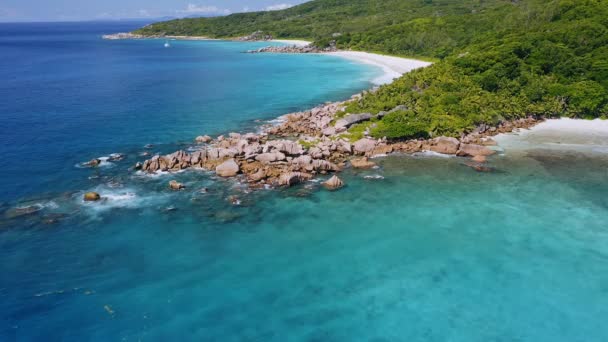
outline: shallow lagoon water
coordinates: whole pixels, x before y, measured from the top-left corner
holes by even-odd
[[[290,189],[248,192],[236,182],[217,179],[210,173],[192,171],[148,177],[126,172],[142,147],[123,148],[128,158],[97,170],[69,168],[75,186],[27,197],[45,207],[35,214],[4,221],[0,235],[1,340],[86,340],[337,341],[600,341],[608,339],[605,319],[608,315],[608,199],[608,158],[605,154],[539,149],[494,155],[489,163],[497,172],[476,173],[459,158],[395,156],[376,159],[380,168],[363,171],[347,170],[341,175],[348,187],[332,193],[312,182]],[[81,200],[82,191],[95,189],[111,199],[101,203],[84,204]],[[168,192],[165,184],[174,178],[189,186],[184,192]],[[234,207],[228,199],[236,194],[242,205]],[[104,155],[116,150],[103,148]],[[176,147],[166,140],[167,149]]]

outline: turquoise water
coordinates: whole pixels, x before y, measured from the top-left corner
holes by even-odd
[[[154,136],[157,148],[171,149],[207,125],[216,124],[216,130],[255,126],[253,110],[242,116],[213,116],[195,130],[175,123],[175,128],[159,127],[144,119],[132,130],[156,132],[144,137],[110,130],[104,141],[92,133],[82,155],[67,156],[60,183],[47,186],[56,190],[33,192],[6,200],[2,208],[10,213],[15,205],[41,204],[45,208],[34,214],[3,220],[0,235],[0,340],[131,341],[201,340],[210,341],[608,341],[605,319],[608,315],[608,156],[604,154],[534,149],[521,153],[502,153],[491,160],[495,173],[476,173],[457,158],[398,156],[376,159],[381,168],[364,171],[348,170],[341,175],[348,187],[336,192],[324,191],[317,182],[284,190],[249,192],[235,182],[217,179],[212,174],[190,171],[171,176],[141,177],[125,171]],[[74,168],[74,163],[113,152],[129,153],[127,160],[94,170]],[[345,63],[349,75],[338,82],[354,93],[360,76],[372,76],[376,71]],[[83,204],[80,199],[85,190],[97,190],[110,199],[103,203]],[[317,87],[301,78],[279,90],[289,93]],[[305,60],[310,65],[306,77],[326,63],[342,66],[343,60]],[[176,193],[165,190],[170,178],[186,183],[188,190]],[[286,107],[311,106],[301,95],[282,100]],[[154,42],[118,42],[122,47],[131,45],[155,48]],[[319,92],[318,102],[343,95]],[[233,207],[228,197],[238,195],[242,205]],[[174,99],[173,113],[185,113]],[[28,181],[46,183],[27,173]],[[102,127],[110,121],[95,120]]]

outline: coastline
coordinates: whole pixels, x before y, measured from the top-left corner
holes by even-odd
[[[497,145],[494,136],[530,128],[546,120],[542,118],[530,117],[500,123],[497,127],[482,125],[459,139],[451,137],[439,137],[393,141],[371,137],[367,131],[355,142],[347,130],[350,126],[376,118],[381,119],[392,111],[403,110],[402,105],[376,115],[369,113],[349,113],[345,116],[339,115],[345,108],[348,102],[360,98],[361,94],[355,94],[349,100],[327,103],[302,112],[284,114],[273,120],[275,124],[262,126],[257,133],[231,133],[213,138],[209,136],[198,136],[187,152],[182,150],[164,156],[158,155],[136,164],[133,170],[150,174],[158,172],[173,172],[191,168],[213,171],[219,176],[225,178],[235,178],[247,184],[252,188],[284,186],[289,186],[308,181],[321,176],[340,172],[345,168],[368,168],[376,166],[371,158],[397,153],[414,154],[426,152],[466,157],[464,164],[479,172],[494,172],[493,168],[487,166],[488,158],[497,152],[492,146]],[[281,48],[257,52],[298,53],[313,53],[333,56],[379,67],[384,71],[384,75],[374,80],[376,84],[390,83],[395,78],[415,69],[428,66],[432,63],[411,59],[354,51],[323,51],[307,49],[309,42],[300,40],[264,40],[286,44],[286,49]],[[340,188],[344,183],[334,175],[326,186],[332,189]],[[181,184],[170,184],[171,189],[181,190]]]
[[[349,60],[363,64],[376,66],[382,69],[384,74],[372,80],[375,85],[389,84],[395,79],[410,71],[428,66],[432,64],[431,62],[394,56],[383,55],[369,52],[338,50],[330,52],[319,52],[319,54],[334,56]],[[273,39],[272,42],[282,43],[300,48],[310,45],[313,42],[302,40]]]

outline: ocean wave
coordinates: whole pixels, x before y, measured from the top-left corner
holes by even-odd
[[[16,206],[15,209],[20,210],[30,210],[35,209],[35,211],[38,211],[44,209],[55,209],[59,208],[59,206],[56,202],[51,200],[52,201],[38,202],[27,205]]]
[[[368,175],[363,177],[364,179],[371,180],[380,180],[385,179],[385,177],[381,175],[376,174],[374,175]]]
[[[83,197],[83,193],[78,193],[76,199],[77,203],[94,214],[117,208],[122,208],[133,209],[153,206],[165,203],[168,199],[170,195],[161,193],[151,192],[144,195],[139,194],[135,189],[128,188],[126,189],[115,189],[104,187],[98,187],[89,191],[99,192],[102,200],[91,202],[84,201]]]
[[[413,156],[418,157],[425,157],[444,158],[452,158],[456,156],[454,155],[444,154],[432,151],[425,151],[421,152],[417,152],[412,154]]]

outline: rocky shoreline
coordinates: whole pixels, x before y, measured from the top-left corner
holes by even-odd
[[[296,54],[319,53],[335,52],[338,51],[335,44],[324,48],[318,48],[312,44],[304,46],[293,45],[283,46],[270,46],[264,47],[254,50],[248,50],[247,53],[291,53]]]
[[[497,144],[490,137],[494,135],[532,127],[543,120],[531,117],[502,123],[497,127],[481,126],[474,131],[459,138],[449,137],[438,137],[431,139],[416,139],[401,141],[389,141],[385,139],[376,139],[366,136],[355,141],[350,141],[347,130],[351,125],[371,119],[374,115],[367,113],[351,114],[337,119],[337,113],[342,112],[347,102],[360,96],[356,94],[351,100],[325,104],[306,111],[288,114],[281,117],[281,124],[263,126],[261,133],[232,133],[214,138],[207,136],[200,136],[195,139],[194,152],[189,153],[182,150],[164,156],[158,155],[135,165],[134,169],[144,173],[172,172],[188,169],[215,171],[218,176],[228,178],[236,177],[248,183],[251,188],[261,188],[290,186],[310,180],[321,175],[338,173],[347,167],[358,168],[370,168],[376,165],[370,158],[396,153],[412,154],[426,151],[468,158],[467,165],[480,172],[493,171],[486,165],[487,157],[495,153],[489,146]],[[332,190],[345,185],[339,178],[333,177],[325,185]],[[387,113],[382,112],[374,117],[380,118]],[[179,190],[181,186],[171,185],[172,189]]]
[[[389,141],[385,138],[373,139],[366,130],[363,137],[354,141],[348,133],[348,128],[355,124],[375,119],[381,120],[389,112],[407,109],[400,105],[389,111],[374,115],[370,113],[355,113],[337,117],[346,107],[347,102],[359,99],[361,95],[357,94],[348,100],[324,104],[307,111],[293,113],[282,116],[280,124],[263,126],[260,133],[232,133],[214,138],[207,136],[197,136],[191,153],[182,150],[166,155],[157,155],[135,165],[134,169],[143,173],[172,172],[188,169],[215,171],[218,176],[228,178],[237,177],[248,183],[251,188],[290,186],[310,180],[321,175],[337,173],[348,167],[359,168],[370,168],[376,165],[370,158],[396,153],[414,154],[426,151],[469,158],[467,165],[480,172],[493,171],[486,165],[487,157],[496,152],[488,147],[496,144],[490,136],[523,128],[530,128],[543,120],[531,117],[501,123],[496,128],[483,125],[458,139],[453,137],[436,137],[432,139],[416,139],[401,141]],[[317,53],[338,51],[334,44],[322,49],[311,44],[304,46],[291,45],[283,46],[270,46],[247,52],[252,53]],[[129,33],[106,35],[103,39],[172,38],[167,36],[145,36]],[[268,41],[274,37],[257,31],[248,36],[235,38],[240,41]],[[337,177],[333,177],[323,185],[330,189],[337,189],[345,184]],[[174,190],[182,190],[182,185],[173,183],[169,187]]]

